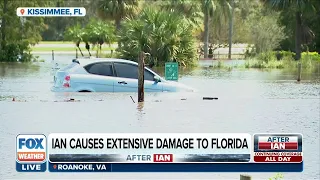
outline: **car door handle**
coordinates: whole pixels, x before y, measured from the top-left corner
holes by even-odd
[[[126,84],[128,83],[124,81],[120,81],[120,82],[117,83],[119,84]]]

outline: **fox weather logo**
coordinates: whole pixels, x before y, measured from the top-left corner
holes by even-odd
[[[42,172],[46,171],[47,157],[47,151],[46,136],[42,134],[19,134],[16,138],[16,170],[19,172]]]

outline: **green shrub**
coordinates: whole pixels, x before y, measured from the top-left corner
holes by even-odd
[[[301,59],[310,59],[315,61],[319,61],[320,63],[320,54],[317,52],[304,52],[300,55],[302,56]]]
[[[29,49],[28,44],[22,41],[21,42],[15,43],[7,43],[4,47],[3,46],[1,51],[0,49],[0,62],[18,62],[16,61],[25,62],[30,62],[34,58],[30,53]]]
[[[254,57],[247,59],[245,63],[245,68],[297,68],[297,64],[301,62],[303,70],[304,69],[310,69],[318,67],[320,62],[320,56],[317,52],[307,53],[306,52],[302,53],[301,61],[297,61],[294,59],[295,53],[286,51],[278,51],[276,52],[271,52],[261,53],[257,55]],[[278,61],[277,56],[280,57]]]
[[[267,63],[270,61],[276,61],[276,58],[275,53],[270,51],[271,52],[267,52],[258,54],[256,58],[259,60],[264,62]]]
[[[284,61],[277,60],[275,52],[269,51],[271,52],[261,53],[259,54],[255,57],[251,58],[247,60],[246,60],[245,64],[245,68],[276,68],[280,69],[285,67],[285,65]]]

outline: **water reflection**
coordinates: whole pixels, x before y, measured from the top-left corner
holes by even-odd
[[[138,121],[142,120],[145,113],[144,111],[144,107],[145,103],[143,102],[138,102],[137,105],[137,119]]]
[[[19,77],[27,75],[38,72],[40,70],[40,66],[35,64],[29,63],[0,63],[0,76],[3,77]]]
[[[139,112],[143,112],[144,104],[144,102],[138,102],[137,105],[137,109]]]

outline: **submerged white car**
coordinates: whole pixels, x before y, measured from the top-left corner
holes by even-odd
[[[71,64],[57,71],[54,77],[54,86],[52,87],[52,91],[57,92],[138,92],[138,63],[129,60],[106,58],[100,58],[98,59],[74,59]],[[150,69],[145,66],[144,77],[145,77],[144,88],[145,92],[176,92],[178,91],[191,92],[195,91],[191,88],[178,82],[168,81],[162,78]]]

